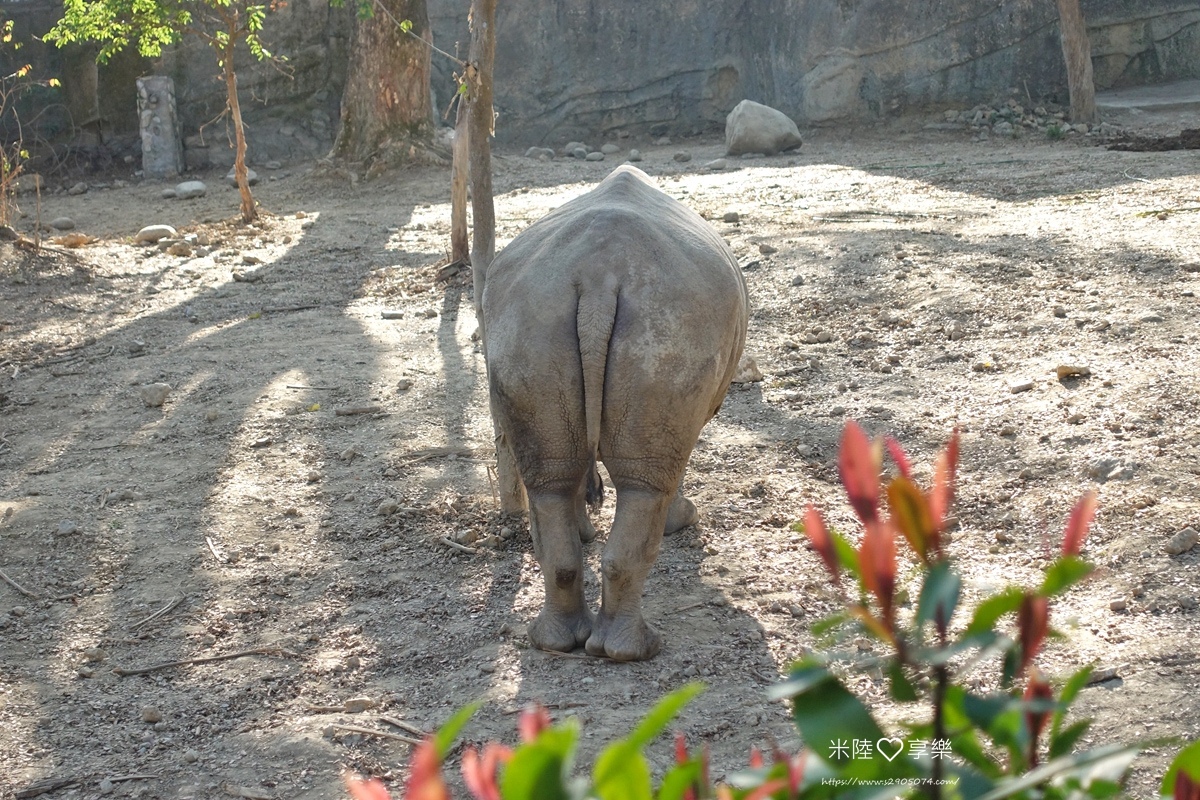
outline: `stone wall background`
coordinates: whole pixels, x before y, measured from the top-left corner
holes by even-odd
[[[744,97],[777,107],[804,125],[860,120],[1005,99],[1066,100],[1065,79],[1053,0],[753,0],[646,2],[639,0],[508,0],[499,4],[496,100],[500,141],[527,144],[559,144],[573,138],[593,138],[617,132],[689,134],[719,129],[727,112]],[[129,52],[97,70],[85,48],[62,51],[33,42],[19,53],[21,63],[32,61],[41,74],[63,78],[63,92],[26,99],[38,116],[38,132],[49,140],[136,147],[136,76],[160,72],[174,78],[191,167],[232,164],[231,137],[221,122],[199,129],[220,114],[225,101],[214,55],[200,41],[177,45],[156,64]],[[288,58],[286,65],[258,64],[244,54],[238,66],[252,162],[324,155],[333,143],[353,21],[353,7],[332,8],[326,0],[294,0],[267,20],[269,49]],[[1090,28],[1097,87],[1103,89],[1200,77],[1200,3],[1177,0],[1082,0]],[[436,45],[466,54],[468,0],[428,0]],[[20,38],[47,30],[59,14],[54,4],[43,0],[3,0],[0,11],[15,19]],[[432,92],[439,115],[451,98],[453,63],[435,54]]]

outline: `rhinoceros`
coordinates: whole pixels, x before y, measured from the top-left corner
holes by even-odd
[[[645,581],[666,534],[697,521],[696,507],[679,492],[683,472],[702,429],[720,408],[744,347],[749,303],[744,279],[729,247],[700,215],[656,188],[643,171],[623,165],[587,193],[563,205],[519,234],[487,268],[481,308],[491,407],[502,447],[510,447],[527,499],[535,555],[545,579],[545,605],[527,632],[535,647],[567,652],[582,644],[590,654],[622,660],[651,659],[661,648],[661,635],[645,622],[640,601]],[[592,616],[584,597],[582,543],[595,538],[586,505],[598,488],[597,458],[604,464],[616,491],[615,515],[602,557],[602,599],[598,616]]]

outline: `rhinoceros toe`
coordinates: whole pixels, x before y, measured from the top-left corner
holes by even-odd
[[[588,641],[593,627],[592,615],[587,609],[571,614],[556,613],[545,607],[535,621],[529,626],[528,635],[531,642],[539,649],[560,652],[569,652]]]
[[[639,616],[619,616],[611,619],[602,613],[597,617],[594,629],[586,644],[586,650],[590,655],[607,657],[616,661],[626,661],[645,660],[652,658],[660,651],[662,642],[660,634]]]

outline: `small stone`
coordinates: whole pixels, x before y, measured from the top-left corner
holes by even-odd
[[[726,169],[728,165],[726,159],[719,158],[709,162],[704,165],[704,168],[713,171],[720,171]]]
[[[473,529],[464,529],[459,531],[458,531],[454,538],[459,543],[465,545],[471,545],[480,539],[478,532]]]
[[[953,321],[947,325],[943,329],[948,339],[952,341],[958,341],[965,337],[966,333],[964,326],[959,321]]]
[[[272,161],[267,161],[264,165],[265,168],[271,170],[278,170],[282,168],[281,162],[274,160],[270,160]]]
[[[314,469],[307,472],[306,477],[306,482],[310,484],[319,482],[322,477],[322,473],[319,471]]]
[[[251,266],[260,265],[264,262],[260,257],[249,254],[244,254],[242,257],[242,264]]]
[[[79,530],[78,526],[74,521],[68,520],[62,520],[58,525],[55,532],[59,536],[67,536],[76,534]]]
[[[677,162],[683,163],[688,162],[692,159],[691,153],[687,151],[678,151],[673,156],[673,160]]]
[[[387,320],[401,319],[404,315],[403,311],[397,310],[385,310],[381,312],[381,318]]]
[[[11,608],[9,614],[14,617],[20,618],[25,616],[27,612],[27,608],[23,606],[18,605]]]
[[[801,275],[796,275],[792,277],[791,286],[800,286],[804,285],[805,281],[804,277]]]
[[[758,246],[759,253],[765,256],[774,254],[778,252],[778,248],[766,243],[760,243]]]
[[[588,150],[580,145],[568,151],[571,156],[579,160],[586,160],[588,155]]]
[[[534,146],[527,149],[524,157],[545,161],[553,160],[555,154],[553,149]]]
[[[84,182],[78,182],[68,190],[68,194],[75,196],[85,194],[88,190],[88,184]]]
[[[184,751],[182,757],[185,762],[190,764],[195,763],[199,760],[199,753],[194,749],[189,749]]]
[[[350,698],[344,702],[343,710],[347,713],[361,713],[373,709],[376,705],[376,701],[369,697],[364,697]]]
[[[1063,305],[1058,305],[1053,308],[1053,315],[1057,318],[1065,318],[1067,315],[1067,310]]]
[[[828,415],[834,417],[838,417],[843,416],[846,412],[846,407],[839,405],[835,405],[829,409]]]
[[[662,136],[653,141],[653,145],[662,147],[669,146],[672,144],[671,138],[667,136]]]
[[[262,448],[267,447],[273,444],[273,439],[267,435],[263,437],[259,437],[252,441],[250,445],[253,448]]]
[[[1115,679],[1120,677],[1118,667],[1106,667],[1104,668],[1098,668],[1090,674],[1087,681],[1088,685],[1093,685]]]
[[[153,706],[146,706],[142,708],[141,715],[142,721],[149,724],[153,724],[162,721],[162,715],[160,710]]]
[[[76,674],[82,678],[90,678],[94,676],[95,672],[93,668],[86,666],[82,666],[77,669]]]
[[[398,380],[396,387],[398,391],[406,391],[412,388],[413,384],[412,380],[406,378]]]
[[[438,314],[437,310],[432,308],[426,308],[421,312],[421,316],[427,319],[437,318]]]
[[[51,227],[57,230],[69,230],[75,228],[75,221],[69,217],[64,216],[56,218],[50,222]]]
[[[254,169],[246,168],[246,174],[247,184],[250,186],[256,185],[259,179],[257,174]],[[226,185],[237,187],[236,173],[236,169],[232,167],[225,177]]]
[[[1014,394],[1029,391],[1034,388],[1034,382],[1031,380],[1026,380],[1020,382],[1014,383],[1009,386],[1010,392]]]
[[[169,246],[166,251],[170,255],[181,257],[188,257],[192,255],[193,251],[191,245],[185,241],[179,241]]]
[[[167,238],[173,239],[178,238],[178,233],[171,225],[151,225],[144,227],[138,231],[134,238],[135,243],[156,243],[162,239]]]
[[[164,403],[172,389],[171,385],[164,383],[154,383],[141,386],[138,391],[142,400],[147,407],[161,407]]]
[[[612,143],[606,143],[600,147],[600,152],[606,155],[612,155],[620,152],[621,148],[617,145]]]
[[[208,187],[201,181],[186,181],[180,183],[175,186],[175,193],[177,198],[182,199],[192,199],[205,196]]]
[[[605,160],[605,153],[598,151],[594,151],[586,154],[585,160],[591,162],[596,162]]]
[[[1164,546],[1164,552],[1172,556],[1181,554],[1190,551],[1200,540],[1200,533],[1195,529],[1191,527],[1186,527],[1170,538]]]
[[[214,422],[219,419],[220,415],[218,411],[214,410],[208,410],[205,414],[205,420],[208,422]]]
[[[640,162],[644,159],[639,149],[631,149],[629,152],[627,161],[632,162]]]
[[[177,196],[177,191],[173,188],[163,188],[160,193],[160,199],[175,199]]]
[[[99,781],[98,786],[100,794],[105,795],[111,794],[114,789],[114,785],[112,781],[106,778]]]
[[[514,535],[514,532],[512,528],[506,526],[501,528],[499,533],[501,538],[506,541],[511,539]]]
[[[108,656],[107,652],[103,649],[99,647],[90,647],[84,651],[84,657],[85,661],[95,663],[105,660]]]
[[[1139,318],[1139,321],[1145,323],[1160,323],[1164,321],[1164,317],[1162,315],[1155,313],[1150,313]]]
[[[390,516],[400,509],[400,504],[395,499],[389,498],[382,501],[376,509],[376,516]]]
[[[744,354],[741,359],[732,382],[738,384],[744,384],[762,381],[764,377],[761,371],[757,366],[755,359],[748,355]]]
[[[1110,610],[1114,612],[1124,612],[1127,608],[1127,601],[1121,597],[1110,601],[1109,606]]]
[[[723,214],[722,221],[726,223],[738,223],[740,220],[740,214],[736,211],[728,211]]]

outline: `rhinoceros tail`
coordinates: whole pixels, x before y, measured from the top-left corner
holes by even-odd
[[[587,479],[587,502],[597,508],[603,501],[603,486],[596,464],[600,439],[606,366],[610,340],[616,319],[618,300],[617,293],[584,291],[579,298],[577,309],[577,332],[583,379],[583,402],[587,440],[593,463]]]

